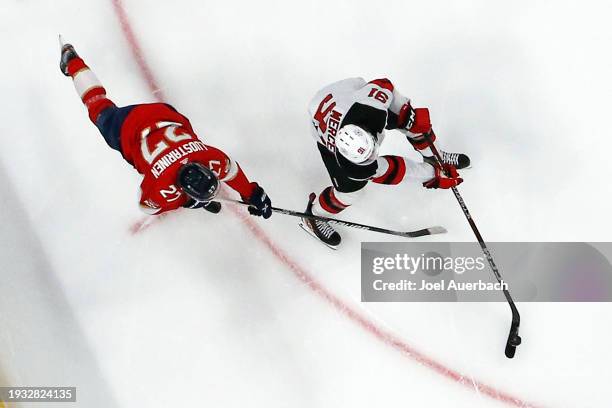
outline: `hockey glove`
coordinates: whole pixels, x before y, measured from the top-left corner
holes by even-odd
[[[215,201],[203,202],[197,201],[190,197],[189,197],[185,204],[183,204],[183,208],[194,209],[204,209],[209,212],[216,214],[220,212],[222,207],[221,203]]]
[[[405,129],[414,134],[422,134],[430,131],[432,127],[428,108],[412,108],[411,103],[405,103],[401,109],[398,118],[398,128]]]
[[[268,219],[272,214],[271,203],[270,199],[262,187],[261,187],[256,183],[250,183],[254,187],[250,197],[242,197],[243,201],[247,202],[249,205],[248,210],[251,215],[259,216],[263,216],[263,218]]]
[[[463,182],[463,179],[459,177],[459,175],[456,169],[453,165],[449,164],[443,164],[441,168],[437,162],[434,166],[435,177],[428,181],[423,183],[424,187],[432,189],[447,189],[455,187]]]

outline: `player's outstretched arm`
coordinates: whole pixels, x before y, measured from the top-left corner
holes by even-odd
[[[220,181],[222,181],[235,191],[239,193],[243,201],[249,204],[248,210],[251,215],[260,216],[266,219],[272,215],[272,207],[270,198],[262,187],[256,182],[250,182],[239,164],[224,154],[227,159],[225,160],[226,166],[220,172]]]
[[[236,163],[238,170],[236,175],[233,179],[226,181],[226,184],[239,193],[243,201],[249,204],[248,210],[251,215],[257,216],[261,216],[266,219],[272,215],[272,207],[270,198],[262,187],[256,182],[250,182],[238,164]]]

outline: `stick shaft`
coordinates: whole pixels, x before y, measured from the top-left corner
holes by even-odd
[[[345,226],[348,227],[361,229],[380,233],[399,236],[412,238],[427,235],[445,233],[447,230],[439,226],[431,227],[413,231],[397,231],[369,225],[339,219],[324,217],[306,213],[275,207],[270,207],[273,212],[295,217],[313,219]],[[248,206],[249,204],[243,201],[226,198],[216,198],[215,200],[235,203]]]
[[[452,187],[451,189],[463,212],[487,260],[494,275],[500,284],[503,279],[483,238],[457,187]],[[508,358],[513,358],[516,347],[521,342],[518,333],[520,322],[520,314],[508,290],[502,285],[504,295],[510,307],[512,314],[512,322],[509,335],[507,340],[505,353]],[[439,165],[442,165],[443,160],[439,152],[433,143],[429,134],[427,133],[424,135]]]

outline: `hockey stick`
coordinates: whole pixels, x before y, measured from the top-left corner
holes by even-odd
[[[468,222],[478,241],[483,252],[486,257],[491,268],[499,284],[503,282],[501,275],[486,244],[475,223],[461,195],[456,187],[451,187],[452,191],[460,206]],[[510,330],[505,349],[505,354],[509,359],[514,357],[517,346],[521,344],[521,338],[519,335],[520,315],[516,306],[508,290],[504,288],[503,293],[511,309],[512,315],[512,321]],[[443,161],[439,152],[433,143],[429,133],[425,133],[424,136],[428,143],[437,161],[440,166]]]
[[[435,226],[418,230],[405,232],[392,230],[348,221],[314,215],[276,207],[271,207],[273,212],[296,217],[313,219],[321,221],[333,223],[349,227],[387,234],[410,238],[414,238],[429,235],[446,233],[448,231],[443,227],[439,226]],[[249,206],[249,204],[243,201],[226,198],[215,198],[216,201],[232,202],[238,204]]]

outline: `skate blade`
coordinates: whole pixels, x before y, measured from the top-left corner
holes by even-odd
[[[301,221],[297,224],[318,242],[329,248],[333,250],[337,250],[338,247],[336,245],[336,247],[329,245],[322,241],[305,225],[304,225],[303,221]]]

